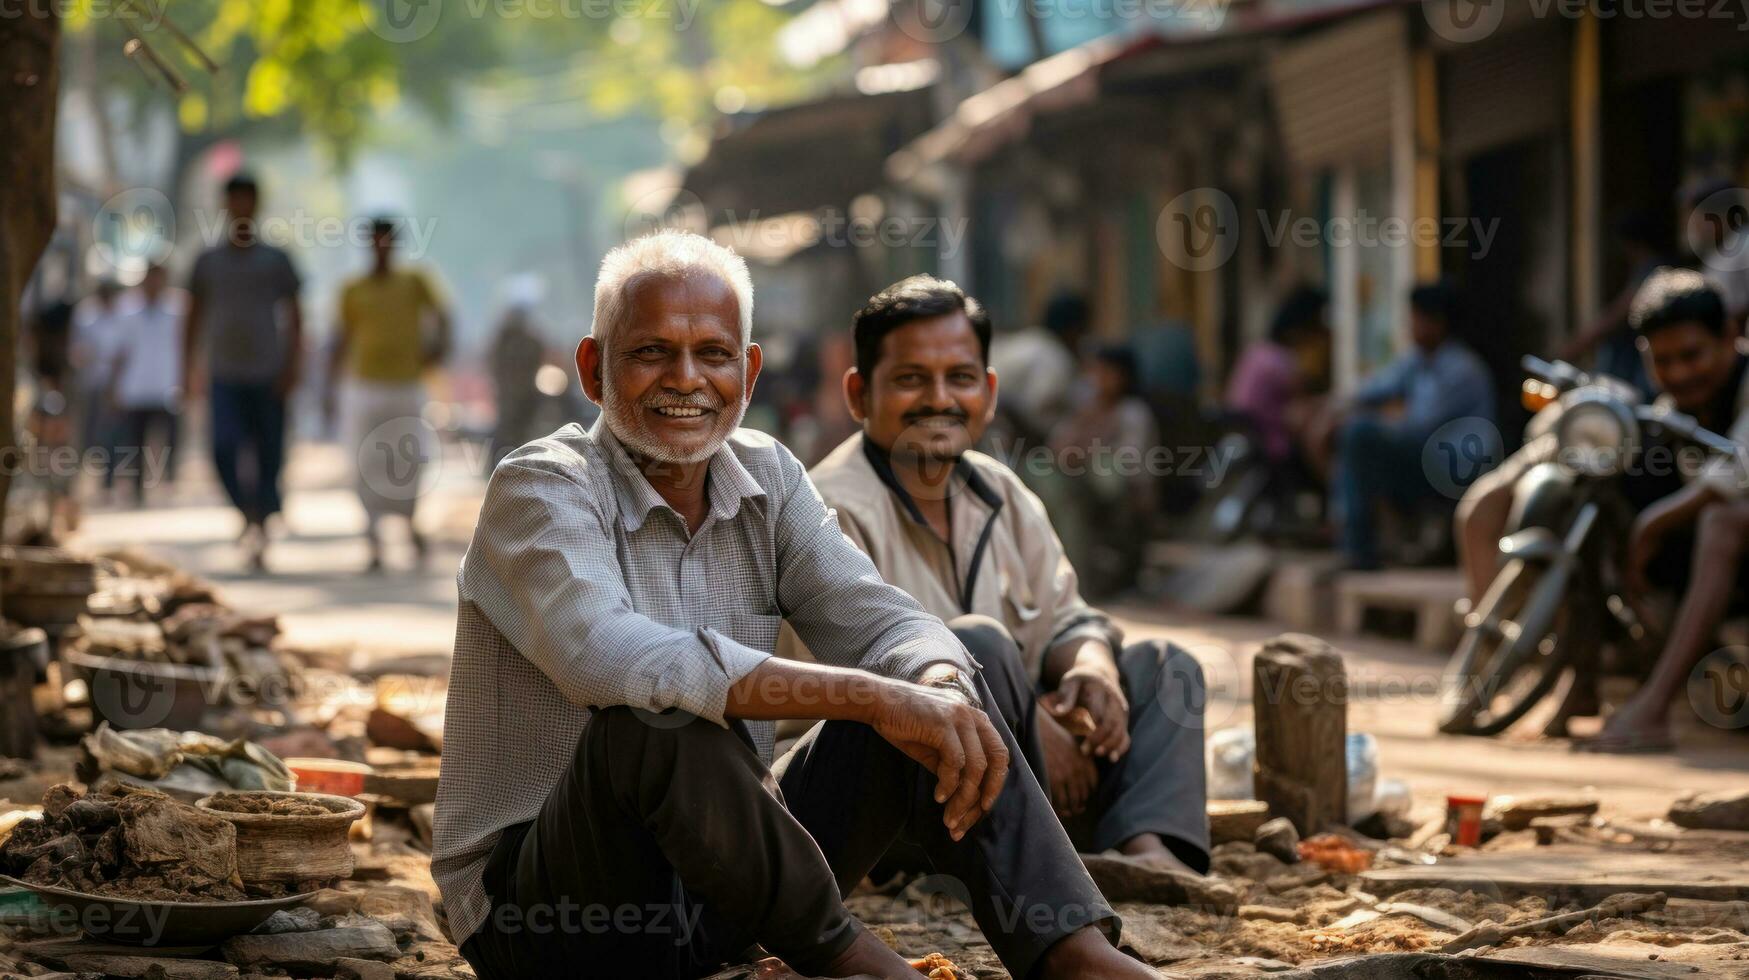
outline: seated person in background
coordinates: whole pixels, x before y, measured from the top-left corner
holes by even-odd
[[[1637,519],[1628,546],[1624,571],[1631,592],[1643,596],[1656,587],[1675,588],[1682,598],[1654,669],[1640,689],[1610,717],[1601,734],[1579,747],[1598,752],[1664,751],[1673,747],[1668,725],[1670,704],[1710,648],[1734,597],[1739,595],[1746,580],[1745,556],[1749,554],[1749,504],[1742,453],[1749,452],[1749,360],[1742,354],[1718,288],[1697,273],[1671,270],[1653,277],[1636,302],[1632,320],[1651,361],[1651,372],[1666,380],[1671,395],[1694,406],[1691,411],[1706,429],[1729,436],[1740,446],[1738,459],[1714,458],[1681,489],[1646,508]]]
[[[1278,310],[1267,335],[1246,346],[1229,379],[1224,398],[1226,409],[1242,417],[1255,429],[1263,455],[1273,467],[1287,464],[1295,453],[1296,406],[1310,386],[1304,375],[1302,345],[1311,344],[1328,331],[1323,318],[1328,298],[1323,291],[1302,285],[1289,294]]]
[[[1073,560],[1082,570],[1084,585],[1096,596],[1118,595],[1133,586],[1153,519],[1160,508],[1159,473],[1149,473],[1145,464],[1160,440],[1154,413],[1139,395],[1135,354],[1127,345],[1108,342],[1092,347],[1084,359],[1083,377],[1086,400],[1071,417],[1055,426],[1048,446],[1068,482],[1057,487],[1058,512],[1074,508],[1079,532],[1063,536]]]
[[[1627,279],[1622,289],[1604,310],[1560,348],[1558,356],[1563,360],[1575,363],[1596,349],[1595,371],[1630,383],[1646,397],[1655,393],[1629,321],[1633,300],[1651,273],[1665,264],[1657,216],[1641,210],[1624,215],[1616,224],[1614,239],[1627,269]]]
[[[961,631],[1028,763],[1082,851],[1112,850],[1204,874],[1209,866],[1202,714],[1206,696],[1201,668],[1185,651],[1154,640],[1128,644],[1110,618],[1084,601],[1044,507],[1007,466],[972,449],[994,413],[998,375],[987,367],[991,327],[982,307],[952,283],[918,275],[874,296],[855,319],[856,367],[844,377],[845,399],[863,429],[816,466],[811,475],[849,537],[871,556],[884,579],[911,593],[928,611],[976,626]],[[1074,726],[1085,722],[1092,732],[1079,735]]]
[[[1006,968],[1017,977],[1155,977],[1113,946],[1119,923],[1074,852],[1039,785],[1017,761],[1020,750],[959,638],[902,591],[882,582],[868,558],[845,538],[796,459],[768,436],[738,428],[761,367],[761,349],[751,342],[752,286],[744,261],[706,238],[664,231],[610,251],[597,281],[593,332],[577,347],[578,376],[603,415],[588,431],[573,423],[513,451],[495,468],[458,581],[458,629],[445,718],[445,759],[436,800],[432,870],[463,953],[483,980],[559,977],[697,978],[743,958],[756,942],[805,976],[914,978],[918,973],[847,911],[841,898],[899,838],[920,846],[936,871],[960,880],[975,918]],[[774,768],[774,719],[820,720]],[[771,657],[786,621],[823,661],[807,665]]]
[[[1652,681],[1611,720],[1606,739],[1591,743],[1592,748],[1617,750],[1667,743],[1664,723],[1669,699],[1701,655],[1739,578],[1738,561],[1743,549],[1741,489],[1735,487],[1737,473],[1718,469],[1683,488],[1678,474],[1645,470],[1624,476],[1624,491],[1642,510],[1624,562],[1630,586],[1644,589],[1649,564],[1660,585],[1689,585],[1668,645]],[[1720,294],[1699,273],[1662,267],[1650,276],[1635,298],[1630,317],[1652,383],[1663,393],[1660,397],[1716,433],[1730,432],[1740,442],[1749,436],[1749,374],[1728,324]],[[1554,459],[1558,448],[1553,426],[1557,413],[1544,412],[1533,425],[1532,436],[1522,448],[1470,487],[1457,509],[1456,536],[1472,602],[1479,602],[1499,568],[1498,541],[1506,532],[1516,483],[1532,467]],[[1594,715],[1601,709],[1593,675],[1584,673],[1544,733],[1565,738],[1570,718]],[[1681,529],[1699,519],[1701,546]]]
[[[1415,287],[1410,298],[1412,348],[1362,384],[1349,402],[1336,413],[1334,492],[1340,507],[1340,544],[1348,565],[1359,570],[1380,567],[1376,536],[1376,507],[1385,500],[1406,512],[1440,495],[1425,470],[1429,456],[1435,465],[1450,465],[1452,478],[1467,483],[1480,474],[1468,471],[1483,454],[1463,451],[1476,438],[1484,445],[1497,444],[1493,381],[1483,360],[1470,348],[1451,335],[1456,299],[1443,283]],[[1465,425],[1440,432],[1441,447],[1429,447],[1430,438],[1449,423],[1463,420]],[[1454,458],[1447,459],[1441,449],[1453,450]]]

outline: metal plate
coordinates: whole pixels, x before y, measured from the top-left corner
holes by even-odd
[[[252,930],[278,910],[294,907],[315,895],[314,891],[280,898],[227,902],[182,902],[135,900],[88,894],[52,886],[38,885],[0,874],[0,880],[31,890],[49,907],[54,924],[81,928],[88,935],[116,942],[147,946],[191,946],[216,944],[232,936]]]

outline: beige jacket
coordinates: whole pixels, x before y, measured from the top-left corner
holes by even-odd
[[[1121,648],[1122,633],[1104,613],[1088,605],[1079,594],[1077,579],[1041,501],[1004,464],[982,453],[968,452],[958,465],[952,502],[952,543],[937,536],[893,477],[884,455],[857,433],[810,470],[810,476],[848,537],[871,557],[884,580],[911,594],[926,610],[945,620],[967,613],[985,614],[1003,623],[1016,639],[1030,674],[1037,681],[1046,651],[1061,642],[1088,634],[1108,641],[1114,651]],[[803,655],[805,649],[787,629],[779,647],[780,655]]]

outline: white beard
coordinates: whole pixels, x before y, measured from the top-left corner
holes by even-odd
[[[747,400],[743,397],[716,410],[716,425],[704,442],[690,449],[682,449],[664,441],[646,426],[643,403],[631,403],[622,397],[613,381],[611,371],[602,371],[603,415],[610,431],[628,449],[635,454],[661,462],[680,465],[702,462],[715,454],[739,426],[747,409]]]

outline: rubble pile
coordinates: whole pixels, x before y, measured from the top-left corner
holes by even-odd
[[[115,897],[161,901],[238,901],[246,897],[238,869],[235,830],[228,822],[150,790],[125,788],[117,793],[82,793],[69,785],[57,785],[43,799],[42,819],[21,821],[0,847],[0,870],[26,882]]]

